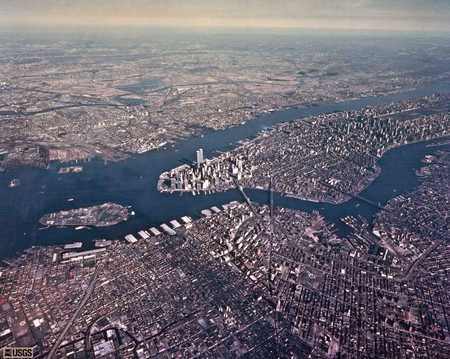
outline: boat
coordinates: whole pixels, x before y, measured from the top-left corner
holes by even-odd
[[[78,230],[76,231],[84,229],[89,229],[89,227],[85,226],[79,226],[75,227],[75,230]]]

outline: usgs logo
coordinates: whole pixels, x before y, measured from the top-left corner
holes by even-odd
[[[8,347],[3,349],[3,359],[24,359],[33,358],[33,348],[29,347]]]

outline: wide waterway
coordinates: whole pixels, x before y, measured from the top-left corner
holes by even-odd
[[[157,191],[156,186],[160,173],[177,166],[186,158],[194,159],[195,152],[199,147],[203,148],[207,157],[211,157],[219,151],[226,151],[236,146],[238,141],[254,136],[260,131],[279,123],[327,112],[356,110],[369,105],[378,105],[425,96],[437,92],[450,92],[450,82],[381,97],[373,97],[336,103],[321,104],[313,107],[289,109],[261,115],[256,119],[240,126],[220,131],[208,131],[202,136],[182,140],[172,147],[135,156],[121,162],[107,163],[99,159],[83,163],[84,171],[78,174],[58,174],[58,165],[54,165],[48,170],[29,168],[17,168],[0,174],[0,258],[10,257],[34,245],[45,245],[69,243],[75,241],[91,242],[97,238],[120,239],[129,233],[134,233],[141,229],[157,226],[172,219],[187,215],[198,217],[201,209],[242,199],[237,191],[207,195],[194,196],[190,194],[178,195],[162,194]],[[383,173],[360,195],[382,205],[397,195],[412,191],[419,183],[414,171],[421,166],[421,158],[433,151],[425,143],[407,145],[390,151],[379,161]],[[93,206],[106,202],[113,202],[132,207],[137,214],[126,222],[112,227],[80,230],[65,228],[42,229],[38,221],[44,214],[65,209]],[[370,220],[376,212],[376,208],[355,199],[340,205],[314,203],[275,195],[275,205],[307,211],[318,210],[329,220],[335,223],[340,231],[345,229],[337,220],[345,215],[362,216]],[[255,190],[248,190],[250,197],[257,202],[266,203],[267,193]],[[15,178],[20,179],[20,187],[8,188],[9,182]]]

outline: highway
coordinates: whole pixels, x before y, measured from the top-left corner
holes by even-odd
[[[56,341],[51,349],[47,359],[53,359],[55,355],[57,350],[61,344],[65,337],[68,331],[86,303],[88,301],[94,290],[97,277],[97,272],[98,268],[97,266],[93,275],[89,285],[86,289],[82,299],[78,307],[74,313],[61,332]]]
[[[237,180],[235,178],[234,182],[237,189],[240,193],[244,200],[247,204],[250,209],[256,217],[259,217],[259,214],[255,209],[250,199],[244,191],[243,187],[239,184]]]
[[[444,242],[438,241],[436,241],[430,245],[421,255],[412,262],[410,264],[407,269],[405,273],[404,279],[407,281],[410,281],[414,279],[416,275],[417,274],[416,269],[421,263],[424,260],[436,249]]]

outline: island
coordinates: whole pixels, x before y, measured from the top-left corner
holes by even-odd
[[[127,208],[115,203],[104,203],[104,204],[83,208],[69,210],[65,210],[53,213],[47,214],[40,218],[39,222],[43,225],[51,227],[56,226],[84,226],[105,227],[114,225],[127,220],[129,215],[129,212]]]
[[[83,167],[81,166],[71,166],[69,167],[61,167],[58,171],[59,174],[79,173],[80,173],[83,171]]]
[[[8,186],[10,188],[14,188],[20,186],[21,182],[20,179],[14,178],[16,179],[11,180]]]
[[[376,106],[370,106],[357,111],[344,111],[317,115],[276,125],[271,130],[260,132],[256,137],[243,142],[233,150],[221,153],[211,159],[204,158],[202,149],[198,149],[195,163],[182,165],[161,174],[157,186],[160,192],[177,193],[190,192],[194,194],[203,193],[224,192],[234,188],[271,189],[275,192],[297,199],[335,204],[343,203],[357,196],[382,173],[378,162],[389,150],[412,143],[437,139],[442,141],[450,136],[450,119],[448,112],[449,95],[436,94],[417,99]]]

